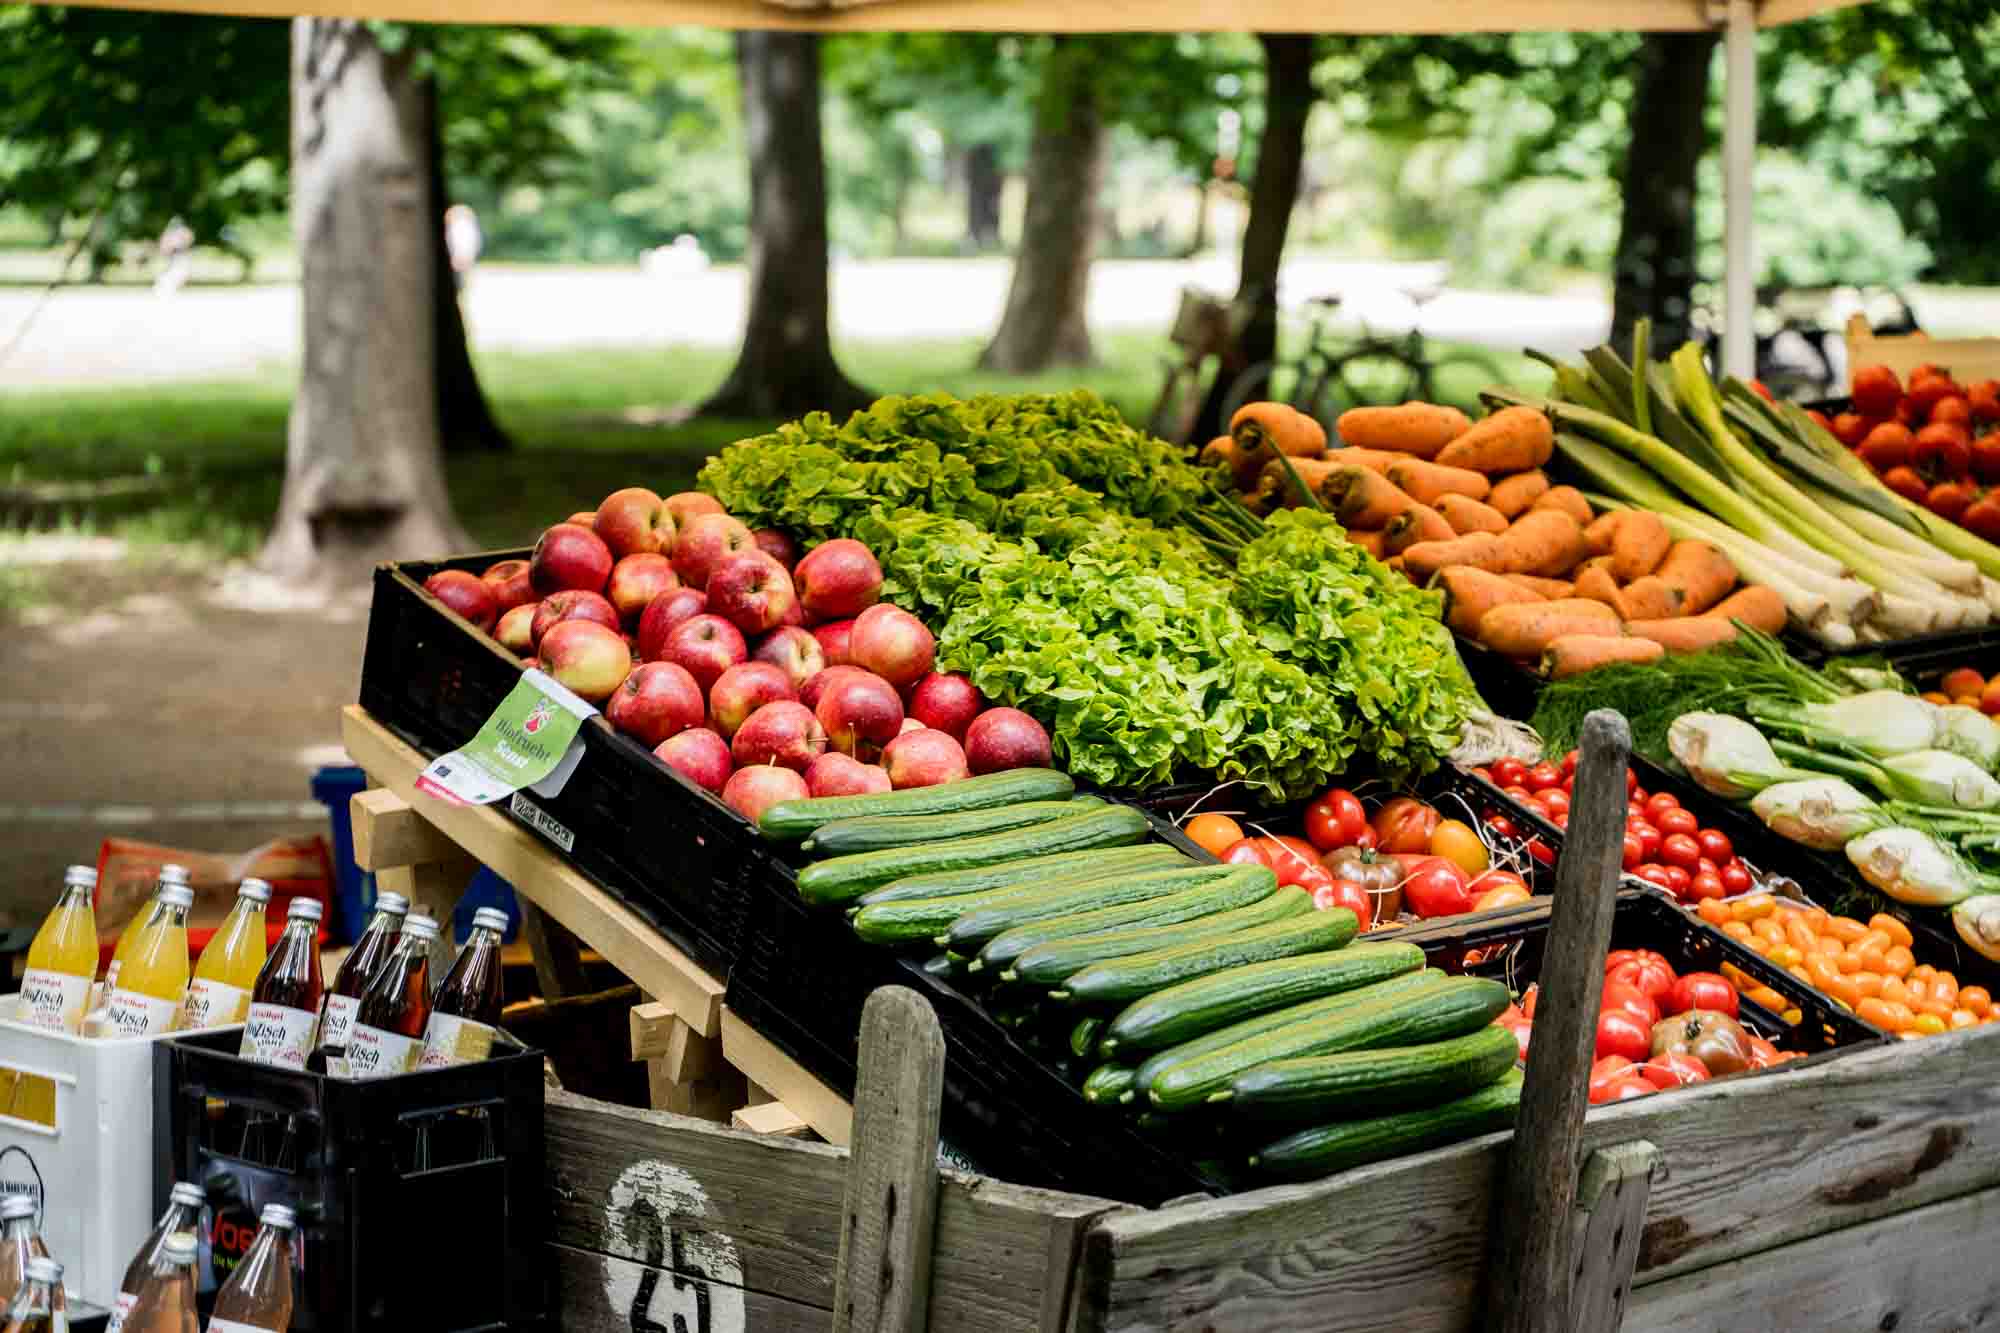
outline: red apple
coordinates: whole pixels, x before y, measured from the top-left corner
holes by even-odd
[[[716,730],[726,738],[732,738],[750,715],[768,703],[796,700],[796,689],[783,669],[767,662],[747,661],[728,667],[710,688],[708,705]]]
[[[725,803],[754,824],[770,806],[786,801],[804,799],[809,795],[806,783],[800,774],[788,768],[765,765],[738,768],[728,779],[720,794]]]
[[[641,614],[637,633],[642,660],[661,660],[667,635],[681,623],[706,611],[706,596],[701,590],[682,587],[662,594],[649,603]]]
[[[611,571],[613,561],[610,549],[591,529],[571,523],[553,525],[543,533],[532,552],[530,576],[534,589],[544,595],[563,590],[601,591]]]
[[[605,594],[625,623],[634,624],[655,598],[678,589],[680,584],[667,557],[658,553],[638,553],[624,556],[615,563],[606,586]]]
[[[602,501],[595,512],[592,529],[606,544],[615,556],[620,558],[641,553],[661,553],[673,550],[676,529],[675,522],[658,493],[643,487],[629,487],[615,492]]]
[[[498,561],[480,575],[493,595],[498,611],[502,614],[515,607],[537,600],[530,576],[529,561],[518,559]]]
[[[944,732],[963,743],[967,727],[986,705],[983,696],[967,677],[959,674],[932,672],[918,681],[911,694],[909,713],[927,726]]]
[[[781,627],[806,627],[806,618],[804,612],[795,595],[786,609],[779,623]]]
[[[497,620],[498,610],[492,590],[479,576],[463,570],[444,570],[429,576],[423,585],[425,590],[451,610],[481,630],[490,630]]]
[[[704,493],[691,491],[677,493],[666,498],[665,504],[675,523],[677,530],[684,530],[692,520],[705,514],[721,514],[727,512],[718,500]]]
[[[854,617],[877,602],[883,580],[882,569],[873,554],[862,542],[840,537],[821,544],[799,560],[794,575],[800,600],[808,615],[822,619]]]
[[[654,749],[655,755],[696,785],[712,793],[722,792],[734,769],[728,743],[712,730],[697,726],[669,738]]]
[[[906,715],[898,734],[904,734],[909,732],[927,729],[924,723],[917,719]]]
[[[780,626],[785,611],[796,601],[791,579],[779,562],[761,551],[753,549],[722,558],[711,570],[705,589],[709,611],[729,620],[750,637]]]
[[[702,725],[705,709],[702,691],[692,675],[683,668],[668,662],[649,662],[634,667],[612,697],[604,712],[613,726],[651,748],[688,729]]]
[[[756,548],[751,532],[742,522],[726,514],[713,513],[696,516],[680,530],[672,555],[673,566],[683,583],[691,587],[704,588],[712,571],[725,557]]]
[[[856,618],[850,639],[850,655],[854,664],[881,676],[899,690],[910,687],[931,671],[935,654],[935,641],[929,630],[913,615],[895,606],[886,604],[869,607]]]
[[[851,666],[828,667],[817,673],[799,687],[799,701],[808,707],[816,709],[817,703],[823,692],[832,682],[847,674],[871,675]]]
[[[538,648],[545,635],[555,624],[570,620],[583,620],[597,623],[615,631],[623,629],[617,612],[606,599],[594,592],[572,590],[557,592],[537,603],[531,631],[533,644]]]
[[[618,689],[632,668],[631,653],[621,633],[589,620],[568,620],[551,627],[537,646],[546,673],[588,702],[603,703]]]
[[[855,622],[850,618],[818,625],[811,631],[820,644],[827,666],[851,665],[851,634]]]
[[[804,628],[786,626],[773,630],[752,644],[752,660],[772,663],[786,672],[796,691],[825,667],[824,655],[816,638]]]
[[[535,642],[532,625],[540,604],[531,602],[508,610],[500,618],[493,632],[495,639],[504,647],[521,657],[533,653]]]
[[[956,740],[940,731],[927,728],[896,736],[884,749],[881,758],[895,789],[945,784],[969,777],[965,752]]]
[[[577,511],[568,517],[565,522],[588,528],[593,528],[595,520],[595,511]]]
[[[826,733],[830,748],[866,761],[875,760],[885,745],[899,734],[905,717],[900,698],[887,682],[865,672],[852,670],[828,683],[818,695],[813,712]]]
[[[753,531],[753,538],[758,548],[779,562],[789,572],[798,564],[799,552],[796,543],[783,531],[773,528],[764,528]]]
[[[680,665],[694,676],[706,695],[727,668],[747,659],[747,645],[741,633],[725,619],[709,614],[700,614],[682,622],[667,634],[660,655],[661,659]]]
[[[893,788],[887,771],[877,765],[863,763],[847,754],[830,751],[815,758],[808,766],[804,775],[809,794],[814,797],[870,794],[889,791]]]
[[[732,741],[732,754],[738,766],[774,764],[802,773],[813,758],[825,751],[828,739],[812,711],[795,701],[781,700],[765,704],[754,712],[741,724]]]
[[[964,745],[968,766],[973,774],[980,775],[1014,768],[1031,767],[1046,768],[1053,764],[1049,734],[1032,716],[1014,708],[993,708],[979,714],[967,729]]]

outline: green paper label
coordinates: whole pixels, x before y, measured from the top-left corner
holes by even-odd
[[[491,804],[526,788],[545,796],[556,796],[580,760],[584,748],[578,735],[582,722],[599,711],[540,670],[525,670],[518,683],[467,744],[431,762],[415,783],[423,793],[457,804]]]

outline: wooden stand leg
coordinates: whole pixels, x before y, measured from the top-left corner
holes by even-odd
[[[568,929],[549,917],[530,901],[518,898],[522,918],[521,933],[530,948],[541,992],[544,998],[550,1000],[585,993],[587,989],[579,942]]]
[[[1634,1272],[1649,1199],[1651,1178],[1660,1153],[1651,1142],[1635,1141],[1591,1153],[1584,1163],[1578,1183],[1574,1273],[1569,1325],[1580,1333],[1615,1333],[1621,1325]]]
[[[478,867],[477,862],[392,791],[379,788],[355,794],[349,802],[356,862],[364,870],[375,872],[379,889],[400,893],[410,900],[412,910],[435,916],[441,929],[432,951],[431,970],[433,985],[444,976],[455,955],[450,918]]]
[[[378,888],[400,893],[410,900],[412,913],[422,912],[435,918],[439,929],[431,950],[431,976],[433,984],[442,979],[455,957],[456,950],[452,927],[452,915],[477,869],[477,865],[461,855],[450,863],[431,863],[380,869],[376,872]]]
[[[747,1084],[743,1075],[724,1061],[720,1039],[701,1036],[692,1026],[680,1020],[667,1005],[655,1001],[633,1007],[631,1020],[632,1056],[647,1062],[649,1097],[652,1107],[711,1120],[728,1121],[732,1113],[743,1106]]]

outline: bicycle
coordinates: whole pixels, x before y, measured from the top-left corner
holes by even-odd
[[[1198,418],[1206,393],[1208,363],[1211,357],[1219,357],[1240,337],[1254,309],[1246,300],[1227,301],[1194,287],[1184,287],[1169,340],[1184,350],[1181,359],[1165,361],[1166,377],[1147,422],[1148,432],[1156,437],[1185,444]]]

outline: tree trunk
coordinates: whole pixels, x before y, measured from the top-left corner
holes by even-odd
[[[1613,342],[1623,346],[1638,318],[1653,320],[1652,346],[1671,350],[1689,337],[1697,262],[1696,212],[1697,168],[1708,142],[1704,119],[1713,53],[1719,37],[1714,32],[1648,33],[1640,46],[1638,80],[1629,118],[1630,136],[1624,169],[1621,227],[1614,263]]]
[[[982,253],[998,247],[1000,240],[1001,208],[1004,176],[999,167],[998,146],[992,143],[973,144],[965,153],[964,163],[967,203],[966,244],[971,253]]]
[[[471,359],[455,274],[445,242],[443,213],[449,197],[445,181],[438,93],[435,78],[427,78],[423,85],[427,125],[427,150],[431,199],[436,218],[431,234],[437,410],[442,445],[447,454],[505,450],[512,448],[512,440],[494,418]]]
[[[1045,62],[1028,162],[1028,190],[1022,236],[1001,324],[980,359],[982,369],[1025,374],[1058,365],[1089,365],[1094,355],[1086,323],[1086,302],[1090,267],[1100,230],[1098,200],[1104,178],[1108,136],[1095,91],[1094,47],[1087,39],[1059,37]]]
[[[825,175],[821,129],[819,37],[814,34],[748,31],[736,35],[751,183],[748,319],[738,361],[722,387],[698,409],[702,414],[753,418],[794,417],[817,409],[842,414],[867,404],[871,396],[847,378],[833,357],[829,331],[829,264]]]
[[[262,563],[281,577],[305,583],[359,578],[378,559],[437,556],[470,544],[451,512],[442,466],[437,417],[432,248],[439,218],[426,166],[425,97],[405,55],[388,55],[358,21],[299,18],[292,28],[292,213],[301,268],[303,348],[300,382],[288,422],[287,478]]]
[[[1261,34],[1266,66],[1266,108],[1251,187],[1249,212],[1242,237],[1237,301],[1251,303],[1251,317],[1237,341],[1224,352],[1195,427],[1194,438],[1199,441],[1221,433],[1223,400],[1232,382],[1247,367],[1275,356],[1278,318],[1278,279],[1286,238],[1299,191],[1307,123],[1316,98],[1312,80],[1314,38],[1306,34]]]

